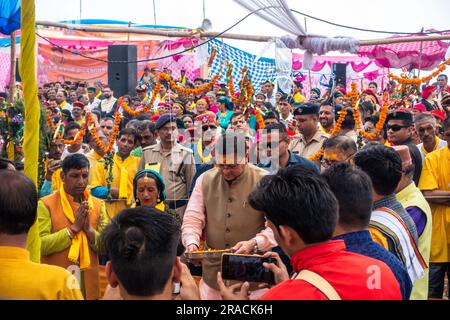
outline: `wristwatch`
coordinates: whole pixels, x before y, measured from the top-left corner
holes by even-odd
[[[253,250],[255,253],[258,252],[259,248],[258,247],[258,243],[256,239],[257,238],[253,238],[254,244]]]

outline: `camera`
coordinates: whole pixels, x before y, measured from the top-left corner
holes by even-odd
[[[271,284],[275,284],[274,274],[263,266],[263,262],[269,263],[273,263],[275,262],[273,258],[265,258],[261,256],[251,255],[229,254],[222,254],[222,276],[224,279],[233,280],[253,282],[261,282]]]

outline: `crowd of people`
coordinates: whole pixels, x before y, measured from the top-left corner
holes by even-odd
[[[49,142],[42,158],[44,171],[38,186],[23,174],[23,152],[17,147],[14,159],[7,159],[7,132],[1,132],[0,191],[0,297],[10,299],[257,299],[349,299],[420,300],[449,297],[445,285],[450,273],[450,92],[446,74],[439,75],[436,83],[399,97],[396,82],[380,89],[374,82],[355,96],[342,84],[332,84],[326,91],[315,88],[305,94],[301,81],[294,78],[291,92],[279,92],[269,79],[255,92],[234,89],[230,85],[200,78],[189,79],[183,70],[178,79],[172,79],[168,68],[161,76],[156,68],[146,68],[135,89],[136,96],[117,97],[107,84],[82,82],[48,83],[39,88],[39,98],[46,118],[42,129]],[[263,265],[275,275],[275,284],[263,288],[254,283],[230,283],[221,276],[221,257],[215,256],[196,261],[187,259],[185,253],[193,254],[205,251],[225,250],[237,254],[257,254],[274,260]],[[110,284],[103,289],[100,279],[102,272]],[[174,286],[181,284],[181,289],[175,293]]]

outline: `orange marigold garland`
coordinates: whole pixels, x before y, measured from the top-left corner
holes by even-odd
[[[51,114],[47,116],[47,123],[49,127],[52,131],[55,130],[56,126],[53,121],[53,117]]]
[[[253,107],[253,112],[256,118],[257,124],[257,129],[264,129],[265,127],[264,120],[261,114],[261,111],[255,107],[254,109]]]
[[[360,130],[359,133],[361,136],[371,140],[375,139],[380,133],[384,126],[387,116],[389,105],[389,101],[388,94],[386,91],[383,96],[384,103],[380,111],[379,120],[376,125],[375,132],[368,133],[363,129]],[[359,118],[359,109],[356,109],[356,111],[354,114],[357,112]],[[359,127],[361,127],[360,121],[359,123]]]
[[[221,76],[221,74],[220,73],[214,76],[213,77],[210,82],[200,87],[193,89],[188,89],[177,85],[175,81],[171,78],[171,76],[165,73],[161,73],[159,77],[159,80],[166,80],[174,91],[176,91],[180,93],[193,94],[197,95],[201,93],[207,92],[211,90],[213,86]]]
[[[97,133],[97,130],[94,124],[94,121],[91,114],[89,112],[86,116],[88,125],[90,126],[90,133],[92,134],[94,141],[104,154],[110,153],[112,150],[114,146],[115,141],[119,133],[119,129],[121,121],[121,117],[120,113],[116,110],[115,117],[115,122],[111,136],[106,147],[104,145]]]
[[[213,48],[211,52],[210,57],[208,63],[208,67],[211,67],[212,64],[216,55],[216,48]]]
[[[344,108],[339,112],[339,117],[330,133],[330,138],[336,135],[340,132],[342,123],[343,123],[347,114],[347,110],[348,109]],[[308,158],[309,160],[314,161],[320,160],[324,153],[324,149],[323,146],[320,150]]]
[[[446,69],[446,65],[450,65],[450,58],[438,66],[436,70],[431,73],[430,75],[420,78],[414,78],[398,77],[391,73],[388,74],[388,77],[404,85],[413,85],[420,86],[421,83],[425,83],[436,77]]]
[[[83,122],[82,127],[81,125],[81,130],[78,132],[73,140],[63,140],[63,143],[66,145],[73,145],[81,142],[82,141],[86,131],[86,122]]]
[[[149,109],[154,103],[156,99],[158,93],[161,86],[161,82],[158,82],[153,90],[151,99],[148,103],[144,105],[142,109],[138,110],[132,110],[127,104],[123,102],[123,98],[121,96],[118,100],[118,108],[122,107],[123,110],[127,113],[133,116],[137,116],[141,114],[146,113]]]

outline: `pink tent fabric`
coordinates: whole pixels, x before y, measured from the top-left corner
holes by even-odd
[[[426,41],[422,43],[422,58],[420,63],[421,42],[415,42],[401,43],[382,45],[366,46],[360,47],[357,54],[364,57],[375,59],[377,65],[381,67],[392,68],[406,68],[409,70],[414,69],[431,70],[435,68],[444,60],[449,44],[442,41]]]

